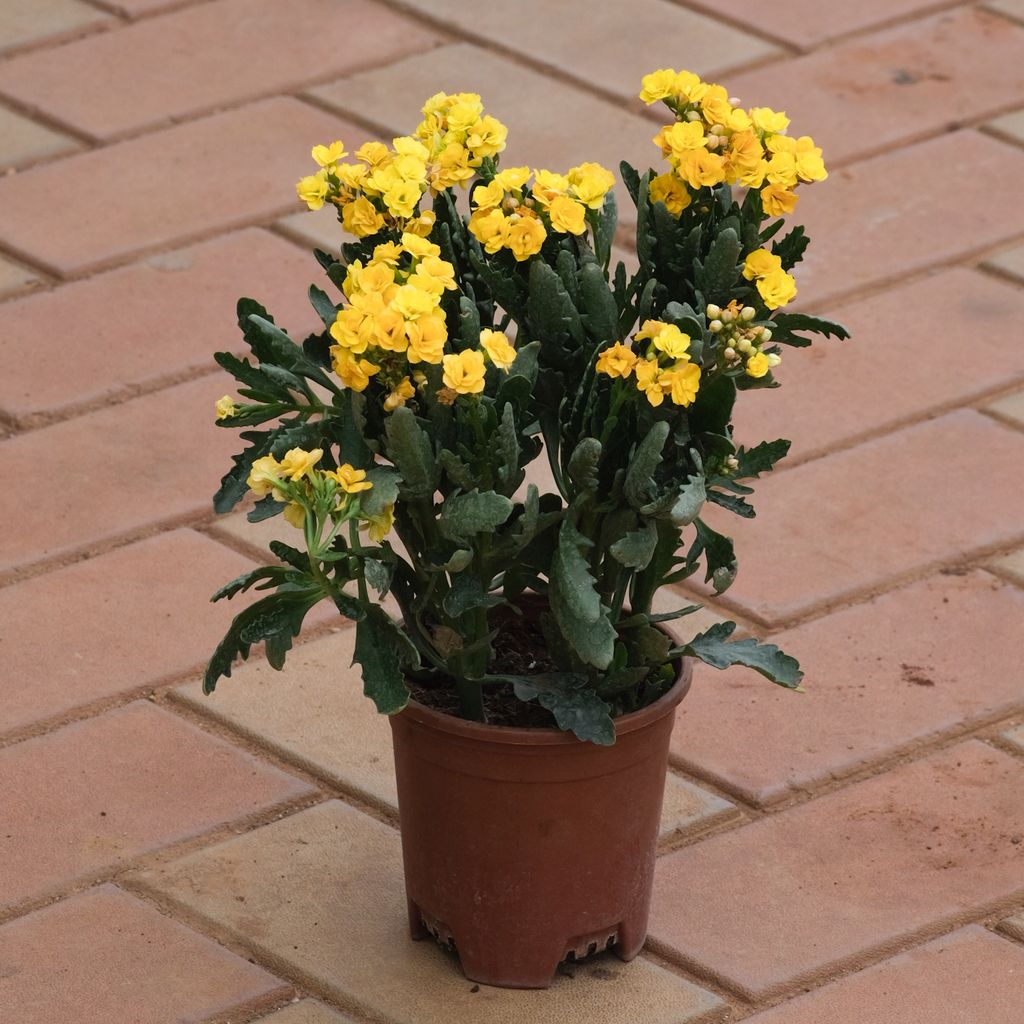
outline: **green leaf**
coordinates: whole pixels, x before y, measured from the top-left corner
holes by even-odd
[[[593,340],[599,343],[618,340],[618,308],[603,271],[599,265],[591,263],[583,266],[579,274],[579,281],[584,323],[588,333]]]
[[[646,436],[637,446],[630,461],[623,483],[623,490],[626,500],[635,508],[640,509],[653,495],[655,488],[653,474],[662,460],[662,453],[669,431],[669,424],[664,421],[657,421],[652,426]]]
[[[309,300],[326,328],[330,328],[335,323],[337,312],[337,307],[324,290],[315,285],[309,285]]]
[[[737,231],[731,227],[720,231],[712,244],[702,265],[698,264],[698,268],[695,274],[695,284],[707,302],[727,303],[734,288],[739,271],[739,263],[742,246]]]
[[[553,673],[529,677],[512,677],[515,695],[522,701],[534,700],[552,713],[559,728],[572,733],[582,740],[601,745],[612,745],[615,741],[615,730],[610,707],[587,683],[584,677]]]
[[[489,608],[501,603],[501,598],[486,591],[479,578],[466,573],[461,573],[454,576],[451,588],[444,598],[443,605],[445,612],[453,618],[457,618],[469,611],[480,607]]]
[[[740,447],[735,456],[739,465],[734,474],[734,478],[741,479],[757,478],[763,473],[771,471],[777,463],[787,455],[791,445],[791,441],[784,439],[778,439],[770,442],[763,442],[750,449]]]
[[[459,543],[464,543],[477,534],[493,532],[511,516],[514,505],[510,499],[493,491],[473,491],[448,497],[442,506],[438,520],[438,526],[442,535]]]
[[[802,313],[778,313],[771,324],[773,340],[782,340],[776,337],[776,330],[780,329],[788,333],[799,330],[803,330],[829,337],[835,337],[840,340],[847,340],[850,336],[848,329],[839,323]]]
[[[268,580],[268,586],[277,586],[295,579],[295,574],[294,570],[285,566],[269,566],[255,569],[242,574],[218,589],[211,597],[211,602],[233,597],[238,593],[246,591],[259,582]]]
[[[396,409],[386,418],[385,427],[388,443],[388,455],[404,481],[401,488],[403,495],[413,499],[432,498],[437,486],[437,469],[430,439],[411,410],[404,406]]]
[[[271,552],[283,562],[304,574],[308,574],[310,570],[309,558],[307,553],[276,539],[271,539],[268,546]]]
[[[736,641],[727,641],[737,626],[732,622],[722,622],[714,625],[684,646],[673,649],[672,655],[690,655],[717,669],[724,669],[733,665],[741,665],[750,668],[776,683],[789,689],[798,689],[803,676],[797,660],[781,651],[776,645],[760,643],[752,638]]]
[[[637,170],[625,161],[621,161],[619,165],[620,173],[624,184],[635,205],[638,200],[640,185],[640,176]]]
[[[658,538],[657,530],[654,524],[650,522],[645,522],[641,529],[630,532],[612,544],[609,550],[613,557],[624,566],[636,569],[644,569],[649,563],[654,553]]]
[[[733,544],[731,539],[714,531],[699,518],[695,520],[697,536],[687,555],[687,562],[694,563],[702,554],[705,558],[706,568],[705,581],[711,581],[716,593],[721,594],[734,582],[737,566]]]
[[[516,427],[515,412],[512,405],[508,404],[502,409],[497,431],[494,436],[494,451],[498,458],[498,482],[505,491],[514,492],[524,475],[519,467],[520,449]]]
[[[711,489],[707,494],[708,500],[744,518],[754,518],[756,514],[754,508],[741,497],[716,491]]]
[[[803,226],[796,226],[782,239],[772,243],[772,252],[780,257],[783,269],[788,271],[802,260],[803,254],[810,240],[806,235]]]
[[[275,669],[281,669],[294,637],[298,635],[306,613],[326,595],[319,586],[308,588],[282,589],[254,603],[241,611],[234,619],[228,631],[211,658],[204,677],[203,692],[208,695],[213,692],[219,679],[230,676],[236,658],[247,659],[253,644],[264,641],[268,663]]]
[[[569,339],[581,346],[585,340],[585,334],[579,314],[557,272],[542,259],[531,261],[529,275],[529,286],[527,298],[527,314],[532,335],[562,345]]]
[[[256,501],[252,509],[246,515],[247,522],[256,523],[264,521],[279,515],[287,507],[286,503],[276,501],[271,493]]]
[[[408,702],[409,694],[405,679],[405,670],[419,667],[419,656],[415,647],[403,631],[379,606],[370,604],[366,609],[366,616],[357,623],[353,662],[361,665],[365,695],[372,700],[381,714],[394,714],[402,710]]]
[[[602,453],[602,445],[597,439],[590,437],[585,437],[579,441],[571,456],[567,469],[568,479],[573,485],[577,493],[592,493],[596,491],[598,483],[597,472]]]
[[[359,492],[360,509],[364,516],[375,517],[382,515],[387,505],[392,505],[397,501],[400,487],[400,478],[398,473],[391,467],[376,465],[367,470],[366,478],[373,486],[369,491]]]
[[[611,250],[617,226],[617,203],[614,191],[609,191],[606,195],[602,206],[594,219],[594,239],[595,253],[599,262],[603,266],[607,266],[610,260]]]
[[[471,490],[477,484],[477,478],[470,466],[459,456],[447,449],[442,449],[438,456],[438,464],[450,481],[463,490]]]
[[[462,347],[475,348],[479,347],[481,328],[481,322],[478,308],[475,303],[463,294],[459,299],[459,336],[462,343]]]

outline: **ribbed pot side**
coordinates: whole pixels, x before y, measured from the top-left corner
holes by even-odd
[[[560,962],[572,953],[578,958],[608,947],[627,962],[638,954],[645,940],[670,736],[677,706],[690,686],[690,665],[684,662],[674,687],[656,703],[616,721],[616,744],[602,747],[553,729],[522,729],[483,725],[441,714],[414,702],[391,718],[411,933],[416,940],[432,934],[455,947],[467,979],[490,985],[519,988],[547,988]]]

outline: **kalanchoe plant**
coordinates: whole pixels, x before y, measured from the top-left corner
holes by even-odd
[[[778,387],[779,345],[805,347],[814,333],[846,338],[843,327],[811,316],[779,311],[797,295],[792,271],[808,243],[802,228],[781,231],[801,185],[826,178],[820,151],[809,138],[788,136],[786,116],[763,107],[745,111],[720,88],[686,72],[661,70],[644,78],[642,99],[665,102],[676,118],[654,138],[669,166],[663,173],[619,167],[636,212],[637,272],[609,265],[617,222],[612,173],[590,162],[565,172],[498,167],[506,132],[473,94],[435,95],[423,107],[424,120],[411,136],[362,146],[349,164],[341,141],[312,150],[320,169],[298,183],[298,194],[313,210],[330,203],[355,242],[316,255],[330,286],[309,288],[325,330],[295,342],[256,301],[241,299],[237,318],[253,360],[219,352],[217,360],[239,380],[239,397],[217,402],[218,425],[243,428],[248,447],[236,457],[213,502],[224,513],[253,491],[252,522],[282,513],[303,538],[298,546],[270,543],[278,564],[256,569],[218,591],[215,600],[252,588],[269,592],[239,614],[208,665],[206,692],[261,640],[271,664],[279,669],[310,608],[326,599],[355,623],[355,651],[367,694],[383,713],[397,713],[409,699],[408,683],[454,691],[463,717],[485,721],[491,692],[538,703],[582,739],[611,744],[614,717],[655,701],[673,682],[672,662],[687,655],[719,668],[742,664],[791,689],[802,679],[796,661],[772,645],[730,640],[735,624],[720,623],[684,643],[674,643],[657,624],[695,612],[697,603],[662,615],[651,611],[658,589],[699,574],[720,594],[735,580],[733,542],[703,518],[709,504],[750,519],[750,481],[771,470],[790,448],[784,439],[737,448],[730,425],[734,402],[744,390]],[[495,660],[495,638],[538,603],[547,650],[535,675],[509,669]],[[545,456],[555,485],[550,494],[524,483],[528,464]],[[402,611],[398,622],[380,604],[390,592]],[[468,191],[469,211],[458,210],[458,188]]]

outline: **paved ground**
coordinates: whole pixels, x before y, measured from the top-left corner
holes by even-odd
[[[365,0],[3,0],[0,12],[0,295],[0,443],[6,511],[0,545],[0,1022],[12,1024],[568,1022],[670,1024],[747,1019],[762,1024],[994,1024],[1024,1020],[1024,547],[1024,346],[1024,1],[998,0],[985,7],[928,0],[862,0],[858,3],[540,0],[490,7],[452,0],[393,3]],[[211,428],[211,402],[226,389],[210,353],[234,344],[233,300],[252,292],[297,331],[307,326],[308,240],[331,226],[296,210],[292,190],[312,143],[411,129],[421,100],[438,89],[476,89],[511,129],[515,162],[647,161],[655,123],[633,98],[642,72],[666,64],[718,76],[745,101],[783,108],[824,146],[833,175],[801,201],[814,245],[799,282],[803,304],[847,321],[857,340],[786,357],[781,393],[751,395],[740,430],[795,438],[793,460],[759,489],[759,519],[740,533],[741,579],[720,608],[798,653],[808,671],[808,696],[780,693],[752,674],[700,672],[676,731],[649,952],[629,966],[602,959],[542,994],[473,989],[439,949],[406,941],[387,724],[372,715],[349,668],[351,632],[323,617],[281,678],[256,661],[206,700],[194,681],[229,612],[206,605],[211,590],[258,559],[259,532],[210,513],[209,498],[235,437]]]

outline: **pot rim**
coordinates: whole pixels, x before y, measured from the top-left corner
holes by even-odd
[[[399,714],[438,731],[467,738],[498,744],[528,746],[569,746],[585,743],[572,733],[555,728],[536,728],[504,726],[467,720],[432,709],[411,698]],[[692,659],[682,657],[674,684],[664,695],[650,705],[613,720],[617,738],[645,727],[673,710],[689,691],[692,680]]]

